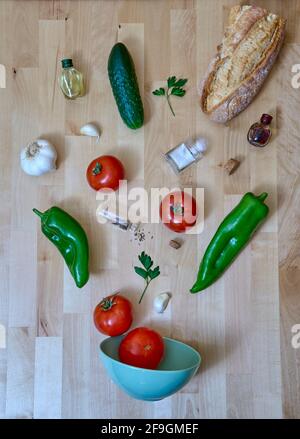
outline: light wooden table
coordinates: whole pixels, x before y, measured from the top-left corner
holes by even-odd
[[[146,418],[160,417],[189,418],[300,417],[300,350],[291,348],[292,326],[300,323],[300,186],[299,123],[300,91],[291,87],[291,66],[300,62],[300,0],[258,0],[254,2],[288,18],[286,42],[281,56],[260,95],[247,110],[227,126],[213,125],[199,110],[196,86],[221,39],[229,8],[238,0],[110,1],[2,1],[0,5],[0,63],[6,67],[6,89],[0,89],[1,197],[0,230],[0,272],[1,276],[0,323],[7,327],[7,349],[0,349],[0,417],[35,418],[47,417]],[[103,295],[117,289],[128,295],[135,304],[136,325],[151,325],[165,335],[188,342],[201,352],[204,361],[199,373],[179,394],[160,402],[151,404],[131,400],[110,382],[98,358],[98,346],[102,337],[93,327],[92,310]],[[161,225],[146,226],[146,242],[140,245],[110,226],[100,226],[95,219],[96,195],[85,183],[85,170],[91,159],[108,152],[118,155],[124,163],[130,183],[151,188],[179,184],[205,187],[205,230],[199,237],[186,236],[182,248],[176,252],[167,245],[174,235]],[[191,295],[187,292],[194,280],[203,251],[224,214],[249,190],[269,192],[270,218],[222,279],[202,294]],[[33,206],[42,210],[56,204],[62,206],[79,220],[87,230],[91,246],[91,280],[83,290],[76,289],[57,251],[40,232],[39,222],[32,212]],[[143,129],[133,132],[124,126],[118,115],[107,78],[107,57],[117,39],[125,42],[133,55],[144,100],[147,122]],[[205,158],[178,180],[176,175],[163,169],[161,154],[189,136],[200,133],[209,139],[210,148]],[[31,179],[19,167],[19,148],[36,137],[45,137],[54,143],[59,153],[58,172]],[[76,102],[67,102],[56,85],[62,57],[71,57],[87,79],[88,94]],[[136,305],[143,283],[132,271],[139,251],[146,250],[160,266],[162,274],[151,286],[142,304]],[[248,127],[268,110],[274,113],[274,139],[268,147],[262,150],[249,147],[245,138]],[[151,91],[162,84],[170,74],[188,78],[187,93],[183,99],[174,100],[175,119],[163,100],[152,96]],[[165,289],[174,295],[165,315],[157,316],[152,309],[153,297]],[[101,143],[78,135],[79,126],[90,121],[98,121],[102,130]],[[221,167],[230,157],[239,157],[242,163],[238,171],[228,178]]]

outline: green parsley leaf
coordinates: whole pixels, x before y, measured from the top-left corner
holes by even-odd
[[[157,267],[153,270],[150,269],[148,272],[148,274],[151,280],[152,280],[159,276],[160,275],[160,271],[159,267]]]
[[[140,261],[144,268],[139,267],[135,266],[134,269],[137,274],[142,277],[146,281],[146,285],[142,294],[140,298],[139,303],[141,303],[141,302],[150,282],[154,279],[160,275],[160,271],[159,266],[158,266],[153,269],[150,268],[153,266],[153,261],[149,255],[148,255],[143,251],[138,257],[139,261]]]
[[[175,116],[175,114],[171,104],[170,97],[171,95],[179,97],[183,97],[184,96],[186,92],[182,87],[187,83],[188,79],[184,78],[177,79],[176,76],[170,76],[167,80],[167,89],[166,91],[164,87],[163,89],[162,87],[158,89],[153,91],[153,95],[160,96],[165,96],[173,116]]]
[[[176,82],[176,77],[174,76],[170,77],[167,79],[167,83],[169,89],[170,88],[174,86]]]
[[[180,79],[178,80],[177,80],[175,84],[173,85],[177,87],[182,87],[187,83],[188,79]]]
[[[158,89],[153,91],[152,93],[154,94],[152,95],[161,96],[165,95],[165,89],[161,87],[161,88]]]
[[[185,95],[186,91],[182,89],[179,87],[174,87],[171,92],[171,94],[175,96],[182,97]]]
[[[136,273],[145,279],[147,279],[148,275],[147,271],[139,267],[135,266],[134,269]]]

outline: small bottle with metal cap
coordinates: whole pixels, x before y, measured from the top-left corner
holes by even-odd
[[[177,174],[183,171],[191,165],[197,162],[202,158],[204,153],[207,149],[207,140],[203,138],[197,138],[196,140],[190,139],[186,141],[181,143],[167,152],[164,156]]]
[[[100,205],[97,209],[96,213],[98,221],[98,222],[103,223],[107,221],[107,222],[116,226],[120,229],[124,231],[129,231],[133,232],[133,233],[138,231],[140,227],[140,223],[133,223],[128,219],[123,217],[119,214],[113,209],[110,209],[109,206],[105,205]]]
[[[72,59],[62,59],[62,71],[59,77],[59,84],[62,91],[66,98],[71,99],[76,99],[84,94],[84,86],[83,77],[82,73],[75,69],[73,65]]]
[[[258,147],[262,147],[266,146],[269,142],[271,137],[271,131],[269,125],[271,124],[273,117],[268,114],[263,114],[261,117],[260,122],[258,122],[252,125],[249,130],[247,138],[250,144]]]

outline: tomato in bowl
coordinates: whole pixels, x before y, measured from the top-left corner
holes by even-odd
[[[151,401],[156,401],[167,397],[177,392],[192,379],[199,367],[201,362],[201,358],[198,352],[193,348],[179,341],[167,337],[163,337],[164,349],[164,354],[162,359],[156,369],[149,369],[137,367],[121,362],[119,354],[121,344],[126,336],[122,335],[117,337],[109,337],[102,341],[100,345],[100,356],[102,363],[108,374],[118,387],[130,396],[138,400]]]
[[[164,345],[162,337],[154,330],[144,327],[140,327],[132,330],[126,335],[120,344],[119,351],[119,355],[120,361],[126,364],[147,369],[156,369],[163,357],[164,351]]]

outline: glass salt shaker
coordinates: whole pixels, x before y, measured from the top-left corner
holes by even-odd
[[[261,117],[260,122],[254,124],[250,127],[247,138],[249,143],[252,145],[259,147],[263,147],[267,145],[268,144],[271,137],[271,131],[269,127],[272,121],[273,117],[267,114],[263,114]]]
[[[197,138],[196,140],[192,139],[188,139],[187,141],[181,143],[167,152],[164,156],[175,172],[179,173],[183,171],[191,165],[199,161],[203,157],[203,153],[207,150],[207,140],[203,138]]]

